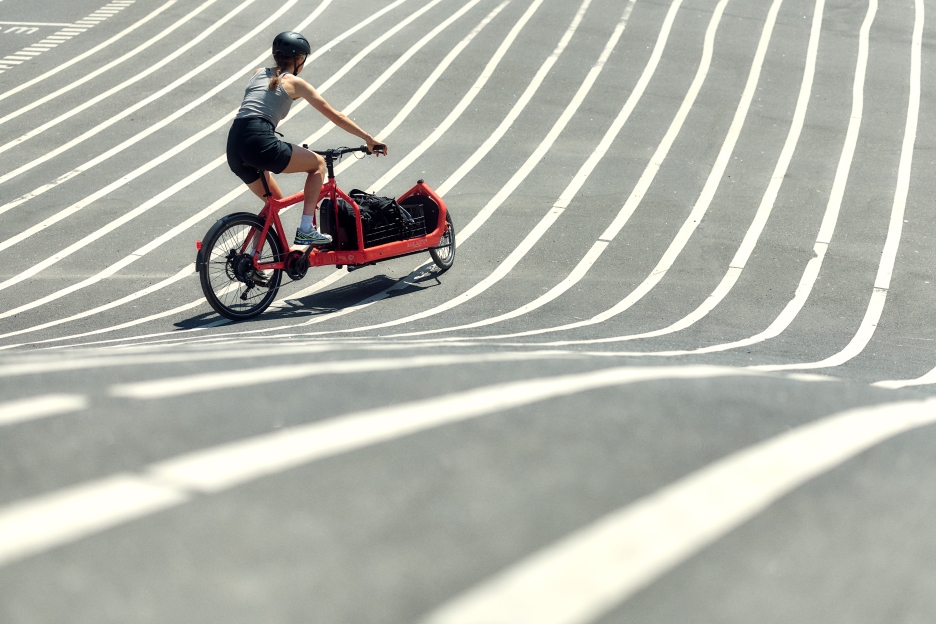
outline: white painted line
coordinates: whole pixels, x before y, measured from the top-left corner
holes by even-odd
[[[530,556],[447,603],[421,621],[425,624],[504,624],[520,622],[543,624],[578,624],[595,621],[641,589],[731,531],[766,510],[771,504],[810,480],[846,462],[866,450],[900,434],[936,422],[936,400],[930,399],[848,410],[795,429],[731,455],[605,517]]]
[[[0,510],[0,567],[13,562],[102,531],[112,527],[186,502],[190,496],[176,489],[130,475],[118,475],[113,477],[19,503]]]
[[[254,384],[273,384],[324,375],[344,374],[464,365],[481,363],[518,362],[569,357],[571,353],[565,352],[538,351],[476,354],[430,355],[399,358],[355,360],[330,362],[315,362],[308,364],[292,364],[241,369],[229,369],[219,373],[205,373],[111,386],[108,393],[112,396],[143,400],[162,399],[233,388],[241,388]]]
[[[892,380],[884,380],[876,382],[871,385],[890,389],[897,389],[902,388],[936,384],[936,367],[923,375],[914,379]]]
[[[407,102],[388,124],[383,128],[377,136],[378,140],[383,140],[393,132],[412,112],[448,68],[470,43],[496,16],[507,5],[506,1],[496,7],[464,38],[446,54],[442,61],[424,81]],[[354,101],[356,106],[364,95],[364,93]],[[338,170],[345,171],[347,165]],[[345,161],[349,164],[355,161]]]
[[[420,49],[458,19],[464,15],[467,9],[473,8],[478,2],[473,0],[428,33],[408,50],[375,81],[343,110],[348,113],[353,111],[375,93],[378,88],[384,84]],[[408,115],[428,91],[427,85],[435,82],[441,74],[440,68],[444,71],[451,63],[457,55],[450,52],[437,67],[419,89],[414,93],[400,112]],[[434,6],[437,2],[433,1],[428,4],[373,42],[370,46],[376,46],[381,40],[399,31]],[[507,4],[502,3],[486,16],[482,21],[463,41],[464,45],[455,46],[459,53]],[[314,144],[335,126],[329,122],[302,142],[308,144]],[[349,160],[336,167],[335,171],[337,175],[354,164],[357,160]],[[330,80],[325,82],[319,90],[333,85],[334,76]],[[397,123],[402,120],[399,113],[394,119]],[[357,55],[362,58],[367,48]],[[378,136],[384,136],[389,133],[385,130]],[[389,127],[395,127],[393,120]]]
[[[481,91],[506,53],[513,44],[519,34],[541,5],[543,0],[534,0],[520,19],[510,31],[466,94],[433,132],[378,180],[368,188],[368,192],[376,193],[400,174],[443,135],[457,120]],[[586,0],[579,9],[570,27],[562,37],[557,48],[559,55],[567,44],[571,32],[575,31],[580,21],[584,5],[586,9],[590,0]],[[558,56],[555,50],[545,63],[551,68]],[[539,85],[545,77],[540,78],[541,69],[531,82]]]
[[[661,281],[685,247],[706,214],[729,163],[755,94],[773,30],[783,0],[774,0],[767,15],[744,89],[725,139],[700,195],[680,229],[650,274],[625,298],[609,309],[588,319],[550,328],[497,336],[488,336],[483,339],[494,339],[558,331],[597,324],[624,312],[638,302]],[[529,304],[508,313],[466,325],[419,332],[404,333],[396,336],[413,336],[433,334],[487,325],[523,315],[555,299],[581,280],[608,245],[599,240],[565,280]],[[672,134],[668,133],[644,174],[651,182],[687,116],[698,93],[698,88],[688,94],[671,127]],[[632,194],[619,215],[624,214],[628,218],[636,209],[650,185],[638,184],[638,188]],[[619,233],[627,219],[618,219],[616,228],[609,227],[601,238],[610,241]]]
[[[245,192],[247,186],[242,186],[187,220],[176,226],[167,233],[89,278],[41,298],[0,313],[0,318],[7,318],[24,311],[38,307],[94,284],[116,273],[145,255],[153,249],[212,214],[235,197]],[[222,163],[222,159],[217,159],[175,184],[138,207],[130,211],[41,262],[0,284],[0,291],[19,281],[29,278],[81,249],[91,242],[99,239],[152,208],[189,185],[201,179],[210,171]],[[222,120],[211,129],[216,129],[228,120]]]
[[[586,373],[500,384],[415,402],[364,411],[209,448],[152,464],[142,475],[118,475],[0,507],[0,562],[1,566],[187,501],[193,492],[213,493],[325,458],[387,442],[427,430],[555,398],[613,386],[666,379],[683,380],[760,375],[753,371],[722,367],[696,366],[688,367],[621,367]]]
[[[253,40],[257,34],[295,4],[298,0],[289,0],[259,25],[220,52],[166,86],[133,105],[125,108],[75,138],[47,151],[42,155],[0,176],[0,185],[67,151],[102,132],[108,128],[162,97],[209,68],[232,51],[237,49],[245,42]],[[79,168],[59,176],[53,181],[17,199],[0,206],[1,214],[89,169],[118,152],[152,134],[183,114],[198,106],[196,102],[206,101],[211,96],[206,94],[161,122],[149,125],[146,129],[101,155],[83,163]],[[71,213],[73,206],[0,243],[0,249],[14,244],[64,218]],[[242,5],[223,19],[200,33],[196,39],[189,41],[181,50],[186,51],[189,46],[199,43],[199,37],[205,38],[244,7]],[[226,86],[243,75],[239,73],[230,77],[222,84]],[[212,95],[224,87],[220,85],[210,90]],[[203,129],[197,136],[202,137],[209,134]],[[327,5],[331,0],[326,0],[321,6]],[[157,64],[149,68],[147,72],[161,64]],[[167,57],[160,62],[171,60]],[[230,118],[224,118],[223,124]],[[135,171],[147,170],[142,168]]]
[[[106,303],[91,309],[80,312],[62,319],[46,322],[26,328],[5,333],[0,335],[1,339],[38,331],[98,314],[136,300],[173,284],[195,273],[194,265],[190,264],[174,275],[152,285],[121,298]]]
[[[91,285],[117,272],[193,225],[210,215],[247,190],[242,185],[214,204],[178,225],[162,236],[99,273],[79,283],[14,309],[0,314],[1,319],[25,310],[34,308]],[[176,192],[203,177],[205,173],[225,162],[226,157],[222,156],[136,209],[126,213],[103,228],[40,263],[23,273],[0,284],[0,290],[13,284],[12,280],[20,280],[29,277],[73,253],[91,241],[100,237],[148,210]],[[322,94],[374,49],[440,1],[434,0],[375,40],[337,72],[330,79],[318,89]],[[399,65],[395,65],[376,81],[378,85],[389,78],[391,74],[399,69]],[[144,167],[151,168],[161,163],[160,157],[151,161]],[[285,121],[291,119],[300,107],[296,106]],[[366,27],[368,20],[358,24],[358,28]],[[202,137],[197,135],[188,140],[194,142]],[[354,29],[344,32],[342,37],[350,35]],[[216,127],[210,127],[203,132],[215,131]],[[416,43],[420,48],[428,39]],[[123,184],[126,180],[126,176],[117,182]],[[69,208],[58,215],[69,214]],[[227,119],[222,119],[220,123],[227,123]],[[91,202],[87,199],[82,203],[86,204]],[[323,132],[328,130],[327,124]]]
[[[588,73],[585,79],[563,113],[537,148],[520,168],[459,235],[460,241],[464,241],[510,196],[547,153],[578,109],[597,79],[607,59],[621,35],[629,14],[630,5],[628,5],[622,18],[598,60]],[[490,274],[470,289],[440,305],[406,317],[373,325],[324,333],[344,333],[377,329],[394,326],[435,315],[453,308],[481,294],[506,276],[540,239],[558,218],[571,200],[572,194],[564,193],[557,202],[532,230]],[[709,46],[727,0],[721,0],[713,15],[706,41]],[[670,15],[677,11],[682,0],[674,0]],[[584,181],[573,178],[573,186]]]
[[[169,54],[160,57],[158,62],[149,65],[142,71],[77,106],[20,136],[0,146],[0,154],[34,137],[59,124],[147,77],[182,55],[232,19],[256,0],[245,0],[236,7]],[[152,38],[135,46],[127,53],[84,77],[0,118],[0,124],[7,122],[71,90],[130,58],[141,53],[191,20],[219,0],[206,0],[203,4]]]
[[[467,94],[448,117],[437,128],[430,139],[434,142],[441,136],[440,131],[448,128],[456,119],[480,90],[529,19],[542,1],[533,3],[504,40],[478,79]],[[601,58],[587,77],[569,105],[543,141],[534,153],[506,185],[515,187],[532,169],[548,148],[543,146],[554,141],[571,116],[570,110],[584,99],[584,94],[597,77],[596,67],[603,66],[603,62]],[[406,281],[402,280],[390,288],[337,312],[319,316],[309,321],[301,323],[297,326],[307,326],[346,315],[367,307],[384,299],[394,290],[406,285]],[[544,63],[547,68],[551,66],[565,48],[581,21],[583,15],[591,0],[586,0],[579,8],[569,27],[552,54]],[[557,215],[547,216],[536,231],[541,235]],[[546,72],[541,67],[531,83],[537,85],[545,79]],[[378,188],[391,178],[384,176],[378,183],[372,186],[371,190]],[[620,34],[617,30],[612,34],[611,41],[615,41]],[[502,194],[501,202],[510,194],[502,189]],[[426,265],[422,264],[413,271],[420,271]],[[427,141],[422,144],[427,147],[431,143]],[[464,240],[466,235],[462,234],[460,240]],[[281,330],[286,328],[280,327],[274,329]],[[529,86],[527,92],[531,94]]]
[[[149,472],[162,482],[176,483],[188,490],[209,493],[220,491],[272,474],[278,473],[310,462],[393,440],[431,429],[559,397],[568,396],[601,388],[663,379],[682,380],[739,376],[744,374],[742,369],[698,366],[680,368],[660,367],[638,368],[626,367],[579,374],[538,379],[494,385],[431,399],[365,411],[296,427],[195,452],[151,465]]]
[[[22,62],[27,60],[31,60],[32,56],[26,55],[27,56],[16,54],[18,55],[10,55],[3,58],[9,61],[17,61]]]
[[[804,305],[817,279],[828,244],[834,231],[855,150],[862,117],[864,86],[868,57],[870,28],[876,14],[877,0],[870,0],[869,7],[859,33],[859,47],[853,84],[853,102],[845,139],[838,163],[829,199],[814,249],[816,255],[807,264],[793,298],[768,328],[752,337],[732,342],[693,349],[650,352],[628,352],[637,357],[660,357],[717,352],[743,347],[765,341],[778,335],[786,329]],[[561,340],[547,342],[540,345],[557,346],[583,343],[588,344],[630,339],[626,336],[579,341]],[[527,331],[510,336],[528,335]],[[737,275],[731,275],[732,282],[737,279]],[[739,268],[731,271],[738,273]]]
[[[743,96],[739,104],[731,127],[701,195],[690,215],[651,275],[624,300],[609,310],[590,319],[552,328],[486,338],[490,339],[543,333],[598,323],[629,307],[651,289],[662,276],[686,243],[707,209],[718,185],[745,118],[757,82],[779,4],[775,2],[765,24]],[[717,24],[714,15],[706,34],[703,56],[693,82],[667,132],[621,211],[586,256],[573,271],[574,281],[568,279],[537,300],[519,310],[534,309],[553,299],[581,279],[607,246],[603,241],[612,241],[636,210],[647,192],[685,121],[706,78],[711,61]],[[519,316],[518,311],[495,317],[494,321]],[[715,13],[720,16],[725,3],[719,3]],[[425,332],[415,332],[402,335],[418,335]]]
[[[219,201],[174,227],[165,234],[97,274],[79,283],[14,309],[0,314],[1,319],[25,310],[34,308],[86,287],[117,272],[193,225],[209,216],[247,190],[242,184]],[[209,171],[226,161],[226,157],[222,156],[207,165],[135,209],[130,211],[65,249],[60,251],[16,276],[0,283],[0,291],[37,273],[67,257],[91,241],[96,240],[157,205],[163,200],[202,178]],[[347,72],[380,45],[441,0],[433,0],[424,7],[405,19],[376,39],[346,64],[317,90],[322,93],[344,76]],[[179,151],[227,122],[229,118],[225,118],[213,126],[190,138],[177,149]],[[105,192],[109,192],[108,187],[73,207],[59,212],[59,216],[71,214]],[[152,160],[134,174],[153,168],[170,156],[164,155]],[[295,106],[283,123],[302,110],[302,106]],[[124,185],[130,176],[124,176],[110,187]],[[358,29],[367,26],[368,19],[358,24]],[[354,29],[344,32],[343,37],[350,35]],[[327,123],[321,133],[327,132],[330,127]],[[398,0],[391,8],[405,0]],[[385,73],[382,80],[390,77]],[[313,142],[310,138],[307,143]]]
[[[511,33],[504,41],[492,59],[488,64],[487,70],[493,71],[494,61],[500,58],[506,53],[507,49],[506,42],[512,42],[516,37],[520,29],[529,19],[532,15],[531,9],[536,5],[531,5],[531,7],[518,22],[511,31]],[[354,306],[352,306],[332,315],[325,315],[329,318],[332,318],[353,312],[368,306],[382,299],[386,296],[386,291],[365,300]],[[412,97],[415,98],[422,92],[427,90],[429,86],[436,80],[435,71]],[[384,136],[398,124],[398,120],[394,119],[378,136]],[[271,330],[254,330],[249,332],[236,332],[235,335],[243,336],[246,333],[259,333]],[[405,106],[403,110],[410,110],[413,106],[413,99]],[[309,323],[299,323],[301,324],[287,327],[293,327],[306,325]],[[447,65],[450,59],[443,60],[443,65]],[[275,330],[280,330],[285,329],[284,327],[279,327]],[[453,52],[460,49],[461,43]],[[160,333],[155,336],[163,335],[166,333]],[[401,282],[401,285],[405,286],[405,282]],[[343,171],[343,166],[338,168]],[[351,163],[354,161],[349,161],[346,165]],[[311,142],[310,139],[305,142]]]
[[[76,334],[25,343],[0,346],[0,351],[21,347],[27,344],[38,345],[70,340],[117,331],[174,315],[195,308],[208,305],[202,296],[193,301],[174,308],[118,324]],[[184,268],[180,273],[143,291],[138,291],[118,300],[79,314],[21,330],[17,335],[37,331],[43,327],[55,326],[73,321],[77,318],[100,313],[104,307],[116,307],[150,294],[173,283],[181,277],[188,277],[182,273],[192,273]],[[335,270],[327,277],[301,290],[277,299],[267,310],[272,311],[291,307],[293,301],[314,293],[332,284],[346,275],[345,270]],[[213,323],[186,331],[197,331],[225,323]],[[160,332],[156,336],[179,334],[178,330],[171,332]],[[130,337],[115,340],[120,341],[136,340],[141,337]],[[108,343],[114,340],[106,340],[87,344],[94,345]],[[2,338],[12,336],[13,332],[0,336]],[[0,366],[0,372],[4,367]]]
[[[252,71],[268,54],[260,56],[200,97],[158,122],[149,124],[145,129],[107,151],[82,163],[79,167],[57,177],[53,181],[0,206],[0,215],[36,197],[105,161],[170,124],[212,97],[234,82],[243,78],[244,73]],[[1,183],[62,153],[102,131],[164,95],[211,66],[230,51],[238,48],[245,42],[251,40],[272,21],[291,6],[292,2],[284,5],[266,20],[219,53],[167,86],[134,105],[123,109],[118,113],[76,138],[47,152],[42,156],[0,177]],[[213,132],[234,116],[234,111],[218,123],[202,130],[192,137],[106,187],[24,231],[0,243],[0,249],[14,245],[85,207],[102,196],[120,187],[153,168],[154,163],[161,163]],[[331,0],[324,0],[299,28],[308,25],[330,4]],[[338,38],[347,37],[347,31]]]
[[[0,100],[10,96],[40,82],[61,71],[87,58],[124,37],[157,16],[177,1],[170,0],[165,4],[161,6],[148,15],[131,26],[91,49],[52,68],[44,69],[41,75],[36,77],[0,94]],[[55,41],[62,42],[66,41],[72,37],[51,36],[42,41]]]
[[[86,396],[73,394],[50,394],[37,397],[0,403],[0,427],[38,419],[60,414],[84,410],[89,406]]]
[[[348,106],[342,109],[347,113],[351,113],[389,79],[420,49],[477,4],[478,0],[474,0],[439,25],[417,42],[392,65],[357,98]],[[504,2],[491,11],[443,60],[410,99],[401,112],[411,112],[445,70],[483,28],[487,26],[508,3]],[[61,340],[106,332],[157,319],[204,304],[203,300],[199,299],[190,304],[113,327],[54,340]],[[0,339],[31,332],[84,317],[101,309],[97,308],[91,311],[56,321],[1,335]],[[291,296],[293,299],[310,294],[336,281],[347,274],[343,271],[335,271],[330,277]],[[222,200],[224,205],[243,192],[243,187],[239,187]],[[398,114],[394,121],[380,134],[383,136],[389,133],[389,129],[402,120]],[[323,134],[331,127],[328,123],[321,131],[305,142],[312,143],[319,134]],[[137,293],[119,300],[121,305],[142,295]],[[340,173],[355,161],[346,161],[345,165],[338,168]],[[282,302],[271,305],[271,310],[285,306]],[[9,345],[1,349],[6,349],[22,345]],[[87,283],[83,282],[77,287],[85,287]],[[169,279],[162,284],[169,285]],[[215,210],[210,209],[209,214]],[[427,9],[433,5],[427,5]]]
[[[605,155],[639,101],[655,72],[664,49],[679,5],[674,3],[670,8],[651,55],[638,81],[618,115],[590,156],[561,195],[560,204],[567,206]],[[484,326],[523,315],[542,306],[558,297],[578,282],[598,259],[611,240],[597,241],[566,279],[558,285],[532,302],[510,312],[480,321],[463,325],[427,331],[392,334],[393,337],[426,335],[476,327]]]
[[[19,58],[26,57],[26,61],[33,57],[37,56],[46,50],[36,51],[27,51],[27,49],[24,49],[17,52],[15,57],[9,57],[12,58]]]
[[[763,367],[767,370],[793,370],[814,369],[840,366],[860,354],[871,340],[883,313],[900,243],[911,176],[912,163],[920,108],[922,51],[922,36],[924,21],[924,0],[915,0],[915,21],[911,44],[911,62],[909,99],[896,185],[889,225],[868,307],[857,331],[847,345],[838,353],[816,362]]]
[[[43,353],[41,357],[32,355],[18,358],[9,357],[0,367],[0,378],[10,378],[31,375],[46,375],[64,372],[84,371],[108,368],[117,368],[158,365],[192,362],[204,362],[224,360],[230,358],[247,358],[256,361],[266,358],[294,355],[319,355],[331,352],[348,352],[349,347],[347,343],[317,341],[311,344],[302,344],[297,342],[281,345],[274,351],[263,345],[254,346],[250,345],[238,348],[213,351],[176,350],[172,352],[144,353],[140,354],[100,355],[100,351],[94,351],[90,354],[72,355],[66,358]],[[556,352],[576,356],[574,352]]]
[[[71,26],[71,23],[58,23],[36,22],[24,22],[4,21],[0,21],[0,25],[4,26],[8,25],[13,26],[38,26],[42,27],[47,26]]]

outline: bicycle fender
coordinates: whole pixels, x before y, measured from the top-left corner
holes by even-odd
[[[229,219],[245,215],[250,216],[257,216],[252,213],[242,212],[238,213],[233,213],[220,218],[211,226],[202,239],[203,243],[207,245],[217,234],[220,229]],[[196,272],[200,272],[206,262],[203,249],[198,249],[196,256],[195,266]]]

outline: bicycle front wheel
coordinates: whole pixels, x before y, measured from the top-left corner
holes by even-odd
[[[217,313],[231,320],[246,320],[261,314],[274,300],[282,280],[282,270],[256,271],[252,261],[252,251],[260,243],[259,239],[265,222],[256,215],[241,213],[223,217],[210,233],[202,245],[203,262],[200,268],[200,280],[203,291],[208,302]],[[259,263],[282,262],[284,255],[280,242],[271,228],[260,250]]]
[[[446,214],[446,229],[438,245],[434,248],[430,248],[429,253],[435,263],[439,269],[439,273],[445,272],[453,265],[455,257],[455,229],[450,214]]]

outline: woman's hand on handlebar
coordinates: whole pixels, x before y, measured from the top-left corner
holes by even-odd
[[[388,149],[386,144],[372,139],[365,139],[369,153],[379,156],[384,154],[384,156],[388,155]]]

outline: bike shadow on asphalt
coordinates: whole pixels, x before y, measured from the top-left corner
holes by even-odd
[[[266,320],[308,318],[335,313],[360,304],[365,300],[386,291],[386,298],[390,298],[413,294],[441,284],[438,278],[439,272],[434,266],[402,278],[393,278],[386,275],[376,275],[347,285],[321,291],[299,298],[292,298],[286,293],[281,301],[257,317],[236,323],[248,323]],[[223,318],[212,311],[207,311],[174,323],[174,327],[181,330],[190,330],[212,325]]]

